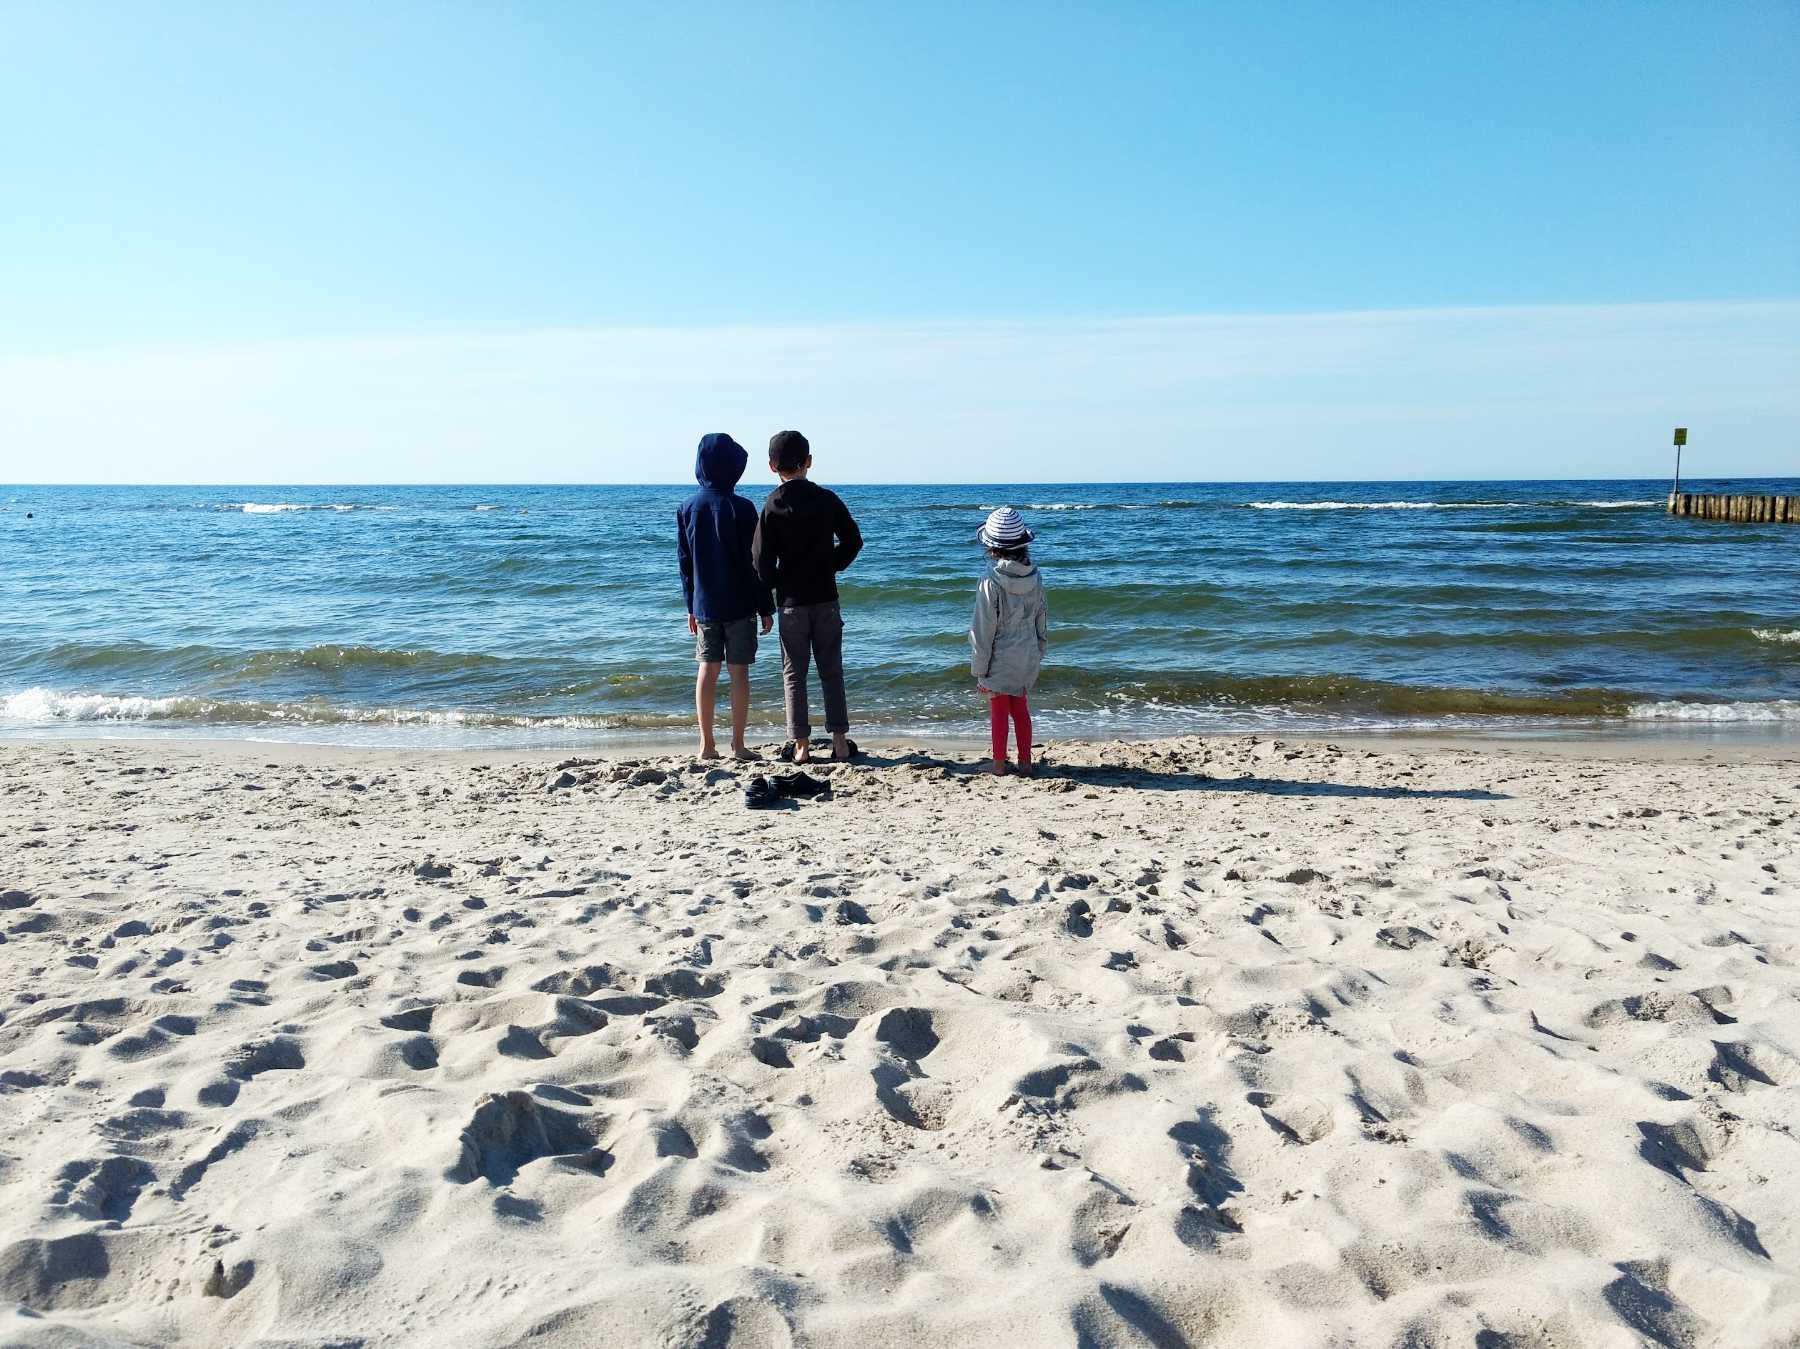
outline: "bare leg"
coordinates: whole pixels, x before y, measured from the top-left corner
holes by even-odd
[[[750,700],[750,673],[748,665],[742,664],[729,665],[732,744],[732,755],[738,759],[746,759],[750,757],[745,741]]]
[[[701,662],[698,666],[696,685],[696,706],[701,742],[699,757],[704,760],[720,758],[714,742],[714,726],[717,689],[721,668],[719,662]]]

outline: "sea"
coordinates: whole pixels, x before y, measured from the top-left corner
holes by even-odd
[[[1015,505],[1034,529],[1052,617],[1049,657],[1032,704],[1041,736],[1135,737],[1200,732],[1752,735],[1800,740],[1800,527],[1673,519],[1664,512],[1668,481],[1608,481],[864,486],[833,483],[859,521],[867,547],[841,580],[849,690],[855,734],[973,738],[986,724],[968,667],[968,613],[986,562],[974,534],[990,508]],[[444,748],[581,747],[683,735],[692,720],[693,657],[676,562],[674,512],[690,487],[676,486],[0,487],[0,737],[206,737]],[[780,736],[780,650],[766,638],[752,676],[755,735]],[[1800,479],[1686,483],[1694,491],[1800,492]],[[744,491],[759,504],[769,485],[759,473]]]

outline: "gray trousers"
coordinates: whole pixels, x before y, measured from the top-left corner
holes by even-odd
[[[849,726],[842,660],[843,620],[838,602],[809,605],[788,605],[779,610],[778,631],[782,653],[786,719],[790,737],[795,740],[811,740],[807,701],[807,680],[809,663],[816,663],[823,695],[826,731],[832,734],[847,733]]]

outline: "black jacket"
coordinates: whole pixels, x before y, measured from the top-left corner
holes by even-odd
[[[782,484],[769,494],[763,505],[751,553],[760,582],[772,588],[782,604],[807,605],[835,601],[838,597],[835,575],[849,566],[864,544],[856,523],[837,495],[802,477]]]

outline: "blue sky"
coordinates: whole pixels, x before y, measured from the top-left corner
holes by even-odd
[[[98,5],[0,2],[0,144],[9,203],[0,213],[0,435],[29,449],[28,476],[121,480],[324,480],[645,479],[645,460],[723,425],[748,442],[809,419],[842,438],[846,478],[1533,476],[1560,462],[1635,475],[1649,427],[1673,415],[1713,433],[1717,472],[1800,472],[1800,116],[1800,7],[1790,3],[1411,5]],[[1317,378],[1314,316],[1371,315],[1330,381]],[[1148,439],[1152,427],[1196,444],[1229,427],[1238,451],[1216,461]],[[1435,387],[1408,378],[1447,336],[1463,364]],[[1708,343],[1681,342],[1666,302],[1701,303]],[[654,388],[622,374],[644,332],[659,355]],[[1517,315],[1556,330],[1560,362],[1538,360]],[[1129,433],[1096,470],[1091,437]],[[1237,328],[1168,324],[1231,315]],[[1228,377],[1254,349],[1256,376]]]

